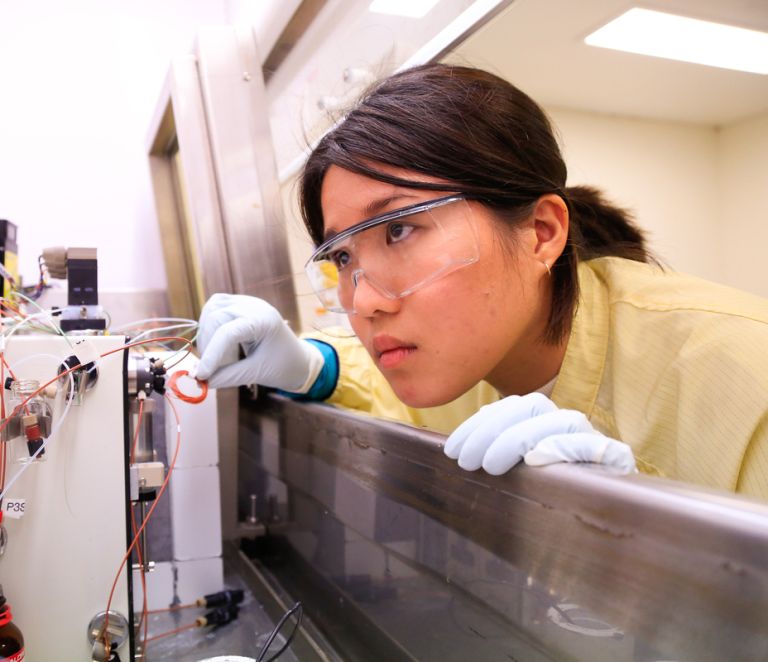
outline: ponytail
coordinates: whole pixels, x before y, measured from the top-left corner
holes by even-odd
[[[645,236],[628,211],[618,207],[609,202],[599,190],[588,186],[566,187],[566,195],[571,207],[571,221],[570,238],[579,261],[608,256],[619,257],[641,262],[649,262],[653,259],[647,249]]]
[[[631,213],[609,202],[599,190],[588,186],[565,187],[564,198],[570,210],[569,236],[564,250],[551,269],[553,284],[552,303],[545,337],[546,341],[553,344],[560,341],[569,333],[577,305],[579,292],[578,262],[601,257],[618,257],[641,262],[657,262],[647,249],[644,233],[635,223]]]
[[[326,170],[333,165],[366,177],[404,187],[458,193],[489,206],[511,228],[523,220],[543,194],[561,194],[569,208],[572,223],[565,249],[552,268],[552,302],[544,341],[558,344],[569,334],[578,299],[578,262],[602,256],[616,256],[638,261],[653,261],[646,248],[644,236],[629,214],[607,202],[597,190],[582,186],[564,188],[568,172],[548,117],[535,101],[513,85],[491,73],[466,67],[435,63],[401,71],[371,87],[338,125],[322,138],[307,159],[300,181],[301,212],[312,239],[319,245],[325,233],[321,193]],[[397,177],[381,165],[425,175],[425,179]]]

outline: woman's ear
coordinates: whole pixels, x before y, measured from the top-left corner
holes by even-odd
[[[540,197],[535,206],[533,214],[533,226],[535,238],[535,243],[532,257],[543,263],[549,269],[561,255],[565,247],[568,235],[569,225],[569,214],[567,206],[561,197],[555,194],[547,194]]]

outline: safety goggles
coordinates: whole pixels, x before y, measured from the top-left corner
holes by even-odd
[[[337,312],[355,313],[355,291],[363,279],[388,299],[402,298],[460,268],[476,262],[479,256],[479,247],[470,207],[463,195],[455,194],[392,211],[360,222],[327,240],[316,249],[305,265],[305,271],[315,292],[326,309]]]

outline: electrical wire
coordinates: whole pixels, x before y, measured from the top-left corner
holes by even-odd
[[[73,347],[72,343],[68,336],[62,331],[58,325],[54,322],[52,313],[48,311],[43,310],[40,312],[29,315],[19,322],[5,334],[4,334],[6,341],[22,327],[38,319],[46,319],[51,327],[57,334],[62,336],[67,342],[71,348]]]
[[[136,629],[137,637],[141,637],[142,625],[144,628],[143,649],[146,650],[148,617],[148,602],[146,580],[146,572],[144,566],[143,555],[141,549],[141,544],[136,547],[138,565],[140,569],[140,578],[142,589],[142,610],[139,622]],[[132,504],[130,509],[131,519],[132,535],[136,535],[137,529],[137,524],[133,505]]]
[[[13,294],[14,297],[21,297],[23,300],[32,305],[40,312],[45,312],[45,309],[41,306],[34,300],[23,293],[16,290]]]
[[[195,380],[202,391],[196,396],[191,396],[183,393],[179,388],[177,383],[180,378],[189,374],[187,370],[180,370],[173,373],[168,380],[166,386],[179,400],[191,404],[198,404],[204,401],[207,397],[209,388],[207,382]]]
[[[144,626],[143,650],[146,650],[148,609],[146,579],[146,574],[141,545],[137,545],[136,549],[138,562],[140,570],[140,575],[142,590],[142,611],[137,629],[137,636],[141,635],[142,626]],[[139,406],[133,441],[132,440],[129,464],[133,465],[135,461],[135,457],[143,416],[145,398],[139,398]],[[136,534],[137,527],[134,507],[131,503],[130,511],[132,531],[132,535]]]
[[[109,330],[113,334],[117,334],[125,330],[135,329],[144,326],[148,323],[152,323],[156,322],[161,323],[177,323],[180,325],[184,325],[197,326],[197,321],[185,318],[167,317],[159,317],[155,318],[146,318],[123,324]]]
[[[47,282],[49,274],[44,260],[43,255],[38,255],[38,261],[39,277],[37,283],[33,286],[21,288],[28,292],[30,297],[35,300],[40,298],[46,288],[50,287]],[[17,289],[13,293],[21,293],[21,290]]]
[[[16,380],[17,378],[14,372],[10,366],[7,362],[5,358],[4,352],[0,352],[0,362],[2,362],[3,367],[8,370],[10,375],[11,379]],[[2,386],[4,389],[4,382],[4,378]]]
[[[175,451],[167,473],[154,501],[129,546],[120,564],[111,588],[105,611],[105,617],[103,629],[104,644],[106,649],[110,650],[108,629],[109,613],[115,590],[123,569],[133,549],[136,545],[142,532],[146,527],[160,500],[167,487],[171,476],[175,467],[181,445],[181,429],[180,418],[171,398],[166,393],[164,396],[170,406],[176,421],[176,427],[177,433]]]
[[[202,626],[196,621],[189,624],[176,628],[172,630],[155,635],[151,637],[145,638],[144,643],[144,651],[146,651],[146,646],[149,642],[157,640],[163,638],[181,633],[181,632],[196,628]]]
[[[11,414],[0,423],[0,433],[6,428],[12,418],[27,405],[28,402],[52,384],[68,375],[70,376],[70,387],[74,393],[74,381],[71,375],[74,371],[78,370],[84,367],[81,363],[65,370],[41,386],[15,407]],[[46,447],[53,435],[53,432],[41,445],[27,463],[25,463],[9,484],[0,493],[0,502],[11,487]],[[151,341],[142,341],[123,345],[119,347],[101,354],[99,358],[104,358],[112,354],[124,351],[131,347],[144,344]],[[168,337],[162,339],[169,341],[181,341],[187,344],[191,344],[189,340],[181,337]],[[68,413],[74,398],[69,398],[65,412]],[[53,429],[58,430],[62,422],[60,418],[58,425]]]
[[[0,297],[0,305],[4,309],[8,310],[15,315],[23,318],[25,315],[16,305],[11,303],[4,297]]]
[[[147,636],[147,594],[143,560],[137,543],[167,486],[178,457],[181,441],[181,428],[179,416],[170,398],[165,395],[177,421],[177,439],[175,452],[167,474],[150,509],[140,527],[137,528],[133,508],[131,508],[132,529],[134,537],[120,565],[108,598],[104,627],[105,646],[109,651],[108,616],[115,589],[123,568],[132,551],[136,548],[140,565],[142,569],[143,609],[139,627],[139,634],[144,623],[144,648],[149,640]],[[52,427],[51,433],[6,486],[5,481],[7,444],[3,443],[2,454],[0,461],[0,505],[5,496],[28,467],[32,465],[65,422],[74,398],[70,397],[62,415]],[[74,379],[72,373],[84,367],[82,363],[69,367],[57,357],[54,357],[63,371],[38,388],[18,405],[14,409],[10,416],[6,417],[4,393],[0,393],[0,410],[3,419],[0,425],[0,433],[6,428],[13,416],[23,409],[29,401],[53,383],[65,377],[69,379],[69,392],[74,393]],[[179,336],[156,338],[136,339],[132,342],[100,355],[100,359],[117,352],[123,352],[129,348],[160,341],[181,341],[190,349],[193,341]],[[52,321],[52,316],[46,311],[42,310],[25,318],[10,330],[4,338],[5,342],[23,326],[33,320],[43,318],[63,336],[71,347],[72,343]],[[4,386],[6,368],[14,378],[16,377],[4,357],[4,352],[0,352],[0,389]],[[207,393],[207,384],[202,387],[202,395],[194,397],[188,396],[175,389],[177,397],[188,402],[201,402]],[[139,420],[132,446],[131,463],[134,459],[144,402],[140,402]],[[180,324],[171,328],[187,328]],[[15,314],[22,315],[21,311],[14,309]],[[190,627],[197,627],[198,623],[192,623]],[[161,636],[167,636],[173,633],[167,633]]]
[[[303,607],[301,602],[296,602],[281,618],[278,622],[263,646],[255,662],[262,662],[273,641],[285,623],[294,613],[299,612],[293,629],[283,645],[278,651],[266,660],[266,662],[271,662],[276,659],[285,651],[292,641],[301,623],[303,612]]]
[[[170,370],[183,362],[192,352],[192,344],[185,350],[178,350],[172,354],[165,360],[165,364],[166,370]],[[171,362],[177,354],[183,353],[179,359],[172,363]],[[194,343],[197,338],[197,334],[190,340]]]
[[[152,610],[148,610],[148,614],[164,613],[193,608],[204,608],[196,603],[190,603],[188,604],[179,605],[175,605],[165,608],[160,608]]]
[[[5,353],[2,351],[0,351],[0,362],[2,362],[3,367],[7,369],[9,372],[11,379],[18,382],[16,375],[7,362],[5,358]],[[5,381],[4,378],[0,388],[5,389]],[[25,413],[29,414],[29,409],[25,406]],[[58,357],[53,357],[56,358],[58,361]]]
[[[137,335],[133,340],[136,341],[142,340],[150,334],[165,332],[172,332],[178,330],[178,335],[184,337],[190,333],[194,334],[189,339],[191,343],[195,342],[197,338],[198,321],[184,318],[162,317],[157,318],[149,318],[118,326],[110,330],[111,333],[125,332],[135,328],[139,328],[148,323],[157,323],[174,322],[170,325],[146,329]],[[179,364],[192,352],[192,344],[185,350],[182,349],[174,351],[159,339],[155,339],[157,344],[167,350],[172,352],[170,356],[165,359],[167,369]],[[184,352],[179,360],[168,366],[169,362],[174,360],[177,354]]]
[[[109,612],[116,587],[126,562],[137,543],[167,486],[177,461],[181,443],[181,427],[179,415],[170,397],[166,393],[165,397],[170,406],[175,418],[177,426],[176,448],[166,476],[158,492],[154,502],[140,526],[137,530],[121,562],[111,588],[107,604],[103,631],[105,648],[110,650],[108,628]],[[69,367],[38,388],[18,405],[14,409],[10,416],[4,418],[0,426],[0,433],[6,428],[12,418],[27,405],[27,403],[53,383],[67,376],[69,376],[71,392],[74,392],[74,383],[73,372],[84,367],[82,363]],[[71,407],[74,397],[68,399],[66,407],[62,416],[52,428],[51,434],[44,441],[29,460],[13,478],[0,492],[0,503],[9,490],[25,471],[43,451],[63,423]],[[103,353],[98,357],[101,359],[118,352],[123,352],[132,347],[139,346],[156,340],[171,341],[180,341],[188,346],[192,346],[189,339],[177,336],[171,336],[158,339],[150,339],[129,343]],[[18,328],[16,327],[9,333],[8,338]],[[60,362],[59,365],[66,367],[66,363]]]
[[[38,395],[52,384],[75,371],[84,367],[81,363],[68,368],[60,373],[55,377],[51,379],[34,391],[15,407],[11,413],[0,425],[0,433],[8,425],[12,417],[16,415],[21,410],[25,408],[28,402]],[[60,361],[58,365],[62,366],[68,365]],[[69,385],[74,388],[73,381]]]
[[[0,492],[0,504],[15,483],[43,452],[62,426],[71,408],[72,404],[74,398],[69,398],[66,403],[65,409],[61,416],[56,423],[52,425],[51,432],[36,451],[28,460],[24,462],[19,470]],[[21,409],[26,406],[29,401],[53,382],[62,377],[68,376],[70,381],[69,385],[70,389],[74,390],[74,379],[71,372],[81,366],[77,366],[63,373],[58,378],[52,380],[29,396],[24,401],[18,405],[8,417],[3,419],[3,423],[0,426],[0,432],[5,429],[13,416]],[[66,365],[62,363],[59,365]]]
[[[142,532],[146,527],[168,484],[177,460],[181,444],[181,429],[180,418],[171,398],[165,393],[165,398],[172,410],[177,426],[177,434],[176,445],[172,461],[165,478],[149,511],[138,529],[121,562],[111,589],[105,612],[105,621],[103,630],[105,638],[105,647],[109,650],[108,631],[108,621],[111,604],[115,589],[123,568]],[[130,347],[143,344],[150,341],[140,341],[131,343],[119,348],[103,353],[102,358],[118,351],[124,350]],[[163,340],[180,340],[189,343],[187,339],[176,337],[170,337]]]
[[[190,331],[181,331],[185,333],[196,330],[197,326],[197,322],[193,324],[175,324],[148,329],[140,333],[132,339],[137,341],[144,338],[150,334],[162,332],[170,332],[175,331],[178,329],[187,329]]]
[[[13,363],[18,371],[22,366],[30,361],[42,358],[48,358],[52,359],[59,365],[66,367],[61,361],[60,357],[56,355],[48,353],[39,353],[21,359]],[[70,399],[67,403],[63,416],[57,423],[52,426],[49,438],[53,438],[55,434],[62,426],[72,404]],[[0,363],[3,367],[8,369],[12,379],[17,380],[17,376],[8,364],[5,358],[4,352],[0,352]],[[74,390],[74,380],[71,374],[67,376],[70,381],[69,389]],[[31,459],[25,462],[21,470],[23,472],[31,465],[32,461]],[[0,382],[0,388],[4,387],[5,381],[4,376]],[[4,412],[1,419],[5,419]],[[0,492],[4,487],[0,485]],[[40,449],[42,454],[44,449]],[[16,477],[13,478],[15,483]]]
[[[126,349],[147,344],[154,341],[159,340],[166,342],[176,341],[184,343],[185,346],[192,346],[192,340],[178,336],[170,336],[166,337],[162,337],[157,339],[151,339],[139,341],[133,341],[122,346],[106,352],[100,355],[100,359],[107,356]]]
[[[171,354],[165,359],[165,363],[167,363],[175,358],[177,354],[183,353],[181,359],[173,363],[174,366],[177,365],[192,352],[192,344],[186,349],[182,349],[174,350],[168,343],[162,342],[157,342],[155,343],[148,343],[147,349],[146,349],[141,353],[146,354],[155,350],[148,348],[151,346],[156,346]],[[190,343],[194,343],[197,338],[197,332],[193,336],[189,337]]]
[[[22,298],[26,302],[37,308],[39,312],[47,312],[32,298],[24,294],[23,292],[17,290],[13,292],[13,296]],[[102,308],[102,313],[107,317],[106,324],[107,329],[111,324],[111,316],[108,311]],[[52,324],[53,329],[60,335],[66,337],[65,332],[61,329],[59,325]]]

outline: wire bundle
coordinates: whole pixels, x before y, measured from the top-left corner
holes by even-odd
[[[153,612],[147,609],[146,582],[144,572],[144,560],[138,543],[167,487],[177,461],[181,444],[181,424],[173,399],[192,404],[203,402],[208,394],[207,383],[197,382],[201,392],[194,394],[182,392],[178,381],[189,374],[186,370],[178,370],[171,374],[167,382],[168,393],[164,396],[176,420],[176,441],[174,453],[166,475],[154,501],[143,521],[139,524],[131,507],[132,539],[119,565],[107,599],[105,620],[101,638],[106,651],[111,651],[108,631],[109,613],[117,585],[127,562],[135,550],[142,573],[143,607],[137,630],[139,636],[143,633],[144,651],[150,642],[196,628],[209,626],[220,627],[236,619],[238,615],[238,604],[243,598],[229,592],[207,596],[192,605],[183,605],[170,609],[197,608],[208,607],[209,611],[192,622],[175,629],[148,636],[148,615]],[[5,382],[6,372],[15,378],[15,373],[5,359],[4,347],[10,338],[23,330],[61,335],[72,348],[72,340],[63,333],[56,322],[58,310],[44,310],[36,302],[44,288],[45,279],[43,271],[35,292],[29,296],[16,291],[15,296],[37,310],[29,315],[16,301],[0,298],[0,316],[3,320],[0,335],[0,386]],[[98,361],[133,348],[161,347],[169,350],[169,343],[182,343],[182,349],[176,349],[171,359],[181,356],[169,366],[178,365],[191,351],[197,329],[197,322],[179,318],[155,318],[142,320],[110,330],[112,333],[137,332],[132,342],[99,355]],[[301,624],[303,611],[301,603],[297,602],[282,617],[265,641],[256,659],[260,662],[268,662],[277,658],[288,648]],[[55,355],[46,355],[54,359],[59,366],[58,374],[42,384],[11,411],[7,411],[4,394],[0,393],[0,433],[6,428],[12,417],[22,410],[28,402],[60,379],[69,379],[69,393],[74,390],[74,373],[85,368],[82,364],[68,365]],[[62,415],[57,416],[48,437],[30,460],[6,484],[7,462],[7,444],[3,442],[0,454],[0,503],[14,484],[51,441],[64,423],[70,410],[74,398],[67,398]],[[279,650],[267,658],[270,646],[293,614],[296,619],[291,633]],[[134,461],[145,403],[140,402],[136,430],[131,445],[130,462]],[[181,335],[171,336],[157,335],[167,331],[181,331]],[[58,393],[66,393],[68,389],[60,389]],[[214,598],[226,595],[224,600]]]

